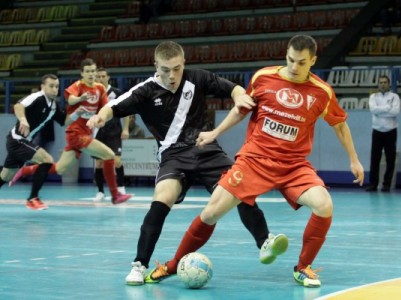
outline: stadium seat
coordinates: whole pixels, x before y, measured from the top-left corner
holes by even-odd
[[[360,83],[360,86],[373,87],[377,87],[378,85],[378,80],[379,76],[384,75],[389,76],[387,77],[391,78],[391,69],[387,66],[374,66],[370,68],[369,73],[366,79],[366,81]]]
[[[352,109],[357,109],[358,107],[358,98],[354,97],[344,97],[346,98],[342,98],[339,100],[339,104],[343,109],[347,110]]]
[[[194,33],[193,28],[193,21],[189,20],[179,20],[174,23],[175,27],[175,32],[176,32],[178,36],[183,37],[193,36]]]
[[[36,35],[37,33],[35,29],[29,29],[24,31],[23,30],[22,43],[24,45],[35,45],[36,39]]]
[[[159,23],[150,23],[146,25],[146,36],[150,39],[155,39],[160,38],[162,37],[160,25]]]
[[[129,26],[132,35],[132,39],[134,40],[145,39],[146,37],[146,25],[142,24],[133,24],[135,25],[130,25],[130,28]]]
[[[123,67],[132,66],[135,64],[135,61],[132,54],[134,52],[130,51],[133,49],[118,49],[117,51],[116,49],[115,57],[116,63],[119,67]]]
[[[131,50],[132,52],[132,54],[131,54],[134,60],[135,65],[139,66],[152,65],[153,63],[153,48],[135,48]]]
[[[24,45],[23,35],[23,31],[19,31],[20,30],[16,31],[12,31],[10,35],[9,42],[11,46],[19,46]]]
[[[369,97],[366,97],[359,99],[358,104],[358,109],[369,109]]]
[[[368,50],[368,55],[388,55],[395,51],[396,51],[397,43],[398,41],[397,36],[393,35],[391,36],[387,36],[379,37],[379,39],[376,45],[377,46],[369,51]]]
[[[4,10],[0,10],[0,23],[5,24],[9,24],[13,22],[13,10],[9,9],[2,9]]]
[[[348,66],[335,66],[337,67],[333,67],[330,71],[327,79],[327,83],[334,87],[338,86],[347,79],[348,73],[349,73],[349,69]]]
[[[197,48],[197,46],[187,45],[186,46],[182,46],[184,47],[185,55],[185,59],[188,64],[199,63],[200,59],[199,57],[199,53],[196,48]]]
[[[359,86],[362,82],[364,82],[368,79],[369,73],[369,67],[367,66],[354,66],[349,69],[349,71],[346,76],[345,80],[339,83],[338,86],[343,87],[355,87]]]
[[[9,31],[0,31],[0,46],[9,46],[10,44],[10,36],[11,32]]]
[[[169,38],[173,38],[179,36],[179,34],[177,30],[176,31],[175,22],[173,21],[167,21],[160,24],[160,33],[162,37]]]
[[[370,36],[366,37],[362,37],[360,38],[357,46],[356,49],[350,52],[349,55],[356,55],[354,56],[361,55],[365,55],[369,52],[375,49],[378,42],[378,38],[373,36]]]
[[[119,25],[117,25],[115,33],[115,39],[118,41],[132,40],[132,34],[131,25],[121,24]]]
[[[7,71],[12,70],[20,65],[21,61],[21,54],[8,54],[10,55],[5,55],[7,56],[3,58],[3,62],[0,62],[0,70],[5,71]]]
[[[209,20],[202,19],[200,20],[196,20],[193,26],[194,35],[197,36],[201,36],[210,34],[209,33]]]

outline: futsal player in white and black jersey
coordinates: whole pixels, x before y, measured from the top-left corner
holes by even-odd
[[[213,129],[207,119],[207,106],[206,101],[207,95],[233,99],[237,107],[246,107],[250,109],[254,104],[252,98],[246,95],[243,88],[206,70],[184,70],[185,61],[183,48],[175,42],[167,41],[159,44],[155,50],[155,60],[156,72],[154,76],[135,86],[121,96],[104,107],[86,123],[90,128],[101,127],[112,117],[124,117],[134,114],[139,114],[147,127],[156,139],[158,144],[159,169],[156,178],[156,185],[151,206],[143,221],[137,247],[137,254],[132,263],[132,270],[126,278],[127,285],[140,285],[146,283],[146,272],[156,244],[161,233],[165,219],[174,204],[183,201],[186,193],[195,180],[201,182],[209,192],[212,192],[222,173],[231,168],[232,162],[216,141],[200,150],[195,144],[198,134],[202,131]],[[251,206],[241,204],[238,207],[241,220],[254,237],[259,249],[267,239],[269,233],[264,215],[257,205]]]
[[[7,155],[0,177],[0,187],[6,182],[11,181],[19,168],[27,162],[31,162],[40,164],[33,177],[31,192],[25,207],[35,210],[40,210],[49,208],[39,199],[38,193],[44,181],[53,162],[52,156],[44,149],[31,142],[34,138],[42,129],[47,123],[55,121],[63,126],[66,118],[66,112],[61,108],[56,100],[59,89],[59,81],[56,75],[50,74],[42,76],[41,90],[33,93],[20,100],[14,106],[15,115],[18,120],[7,136],[6,149],[7,147]]]
[[[122,148],[122,139],[128,139],[129,135],[129,117],[124,117],[122,126],[120,118],[115,117],[108,121],[105,126],[99,129],[95,136],[96,139],[102,142],[115,152],[114,160],[118,190],[121,194],[125,194],[124,177],[124,168],[121,160]],[[108,96],[109,102],[119,97],[122,93],[118,88],[114,87],[109,84],[110,77],[106,69],[99,67],[96,74],[96,81],[105,86]],[[104,192],[103,160],[95,159],[95,165],[94,178],[98,191],[94,199],[94,202],[99,202],[103,201],[105,197]]]

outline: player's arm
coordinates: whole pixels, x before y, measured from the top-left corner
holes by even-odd
[[[240,122],[245,118],[246,114],[239,113],[238,114],[236,106],[230,110],[230,111],[224,120],[220,123],[218,127],[211,131],[207,132],[201,132],[198,137],[196,141],[196,145],[201,148],[204,145],[212,143],[215,139],[226,131],[234,126]]]
[[[245,108],[248,110],[250,110],[256,105],[252,97],[250,97],[247,93],[246,95],[246,90],[242,87],[238,85],[236,85],[232,91],[231,96],[235,104],[235,107],[238,114],[240,112],[241,108]]]
[[[90,129],[99,128],[103,127],[107,121],[109,121],[113,116],[113,111],[111,107],[107,105],[106,105],[101,108],[101,109],[98,113],[98,114],[93,115],[87,122],[86,124]]]
[[[25,106],[20,103],[16,103],[14,106],[14,112],[16,117],[19,121],[19,127],[18,131],[25,137],[29,135],[30,131],[30,126],[26,118],[25,111]]]
[[[86,92],[79,96],[77,96],[70,94],[68,98],[68,104],[70,105],[74,105],[81,102],[85,101],[90,98],[90,93],[88,92]]]
[[[121,137],[122,140],[127,139],[128,139],[129,135],[129,129],[130,117],[128,116],[123,118],[123,125]]]
[[[362,186],[364,181],[364,170],[358,158],[354,145],[352,137],[351,132],[347,123],[346,122],[342,122],[332,126],[339,140],[346,151],[350,160],[350,168],[356,179],[352,182],[359,183],[360,186]]]
[[[72,123],[79,119],[83,114],[88,113],[88,110],[83,106],[79,106],[74,112],[66,116],[65,124],[63,124],[67,127]]]

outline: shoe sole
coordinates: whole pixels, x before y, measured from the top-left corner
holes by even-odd
[[[308,284],[303,281],[301,281],[295,278],[295,275],[294,278],[295,282],[305,287],[310,288],[317,288],[321,287],[321,284]]]
[[[133,286],[140,286],[145,284],[145,282],[130,282],[126,281],[126,285]]]
[[[273,255],[262,259],[260,259],[261,263],[266,264],[270,264],[274,262],[277,256],[278,256],[284,253],[288,248],[288,238],[284,235],[277,235],[275,238],[275,240],[274,244],[271,249],[272,254]]]

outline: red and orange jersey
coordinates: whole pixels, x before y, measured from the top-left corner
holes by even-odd
[[[239,153],[242,155],[263,157],[267,156],[292,160],[303,159],[311,153],[313,143],[315,123],[321,116],[331,126],[346,121],[347,113],[339,106],[334,92],[331,86],[310,72],[308,81],[300,83],[291,81],[279,75],[280,67],[264,67],[255,73],[247,88],[247,93],[255,99],[257,105],[252,111],[247,131],[246,141]]]
[[[68,100],[69,96],[72,95],[78,97],[83,94],[87,92],[91,94],[88,100],[80,102],[74,105],[67,105],[67,114],[73,113],[78,107],[83,106],[88,112],[84,114],[79,118],[68,126],[67,130],[79,131],[85,133],[91,134],[91,131],[86,125],[87,120],[93,115],[97,113],[102,107],[108,103],[108,98],[107,93],[105,88],[102,84],[96,83],[91,87],[85,84],[82,80],[78,80],[69,86],[64,92],[65,99]]]

